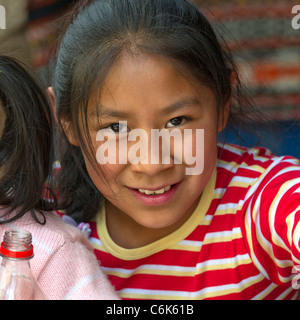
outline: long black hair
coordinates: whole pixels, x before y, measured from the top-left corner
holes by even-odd
[[[191,75],[205,85],[209,86],[215,93],[219,117],[223,117],[224,107],[231,97],[232,101],[229,124],[234,123],[236,117],[242,113],[246,101],[235,65],[228,51],[220,44],[212,27],[206,18],[194,4],[186,0],[96,0],[78,12],[66,30],[58,51],[54,80],[54,89],[57,107],[57,118],[69,120],[83,151],[88,155],[92,155],[85,141],[90,141],[87,120],[87,108],[90,96],[95,88],[101,88],[110,69],[124,51],[131,52],[140,52],[165,57],[177,68]],[[75,212],[83,213],[77,218],[88,220],[96,213],[102,197],[89,178],[85,166],[83,157],[80,148],[69,144],[61,127],[61,135],[60,139],[61,149],[59,153],[62,168],[59,175],[57,184],[63,205],[67,208],[67,212],[71,215]],[[232,74],[235,79],[235,87],[232,91],[231,78]]]
[[[52,119],[50,106],[46,94],[41,88],[34,76],[30,74],[28,69],[18,61],[10,57],[1,55],[0,60],[0,114],[3,124],[2,133],[0,137],[0,206],[5,209],[0,217],[0,223],[6,223],[16,220],[24,215],[25,213],[30,212],[35,220],[41,224],[45,224],[44,210],[52,210],[54,207],[55,197],[46,183],[49,173],[51,165],[50,160],[51,155],[52,133]]]

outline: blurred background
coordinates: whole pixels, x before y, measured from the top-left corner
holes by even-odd
[[[246,128],[241,128],[238,133],[242,137],[242,141],[236,136],[234,131],[230,131],[227,141],[234,143],[246,145],[254,143],[270,148],[276,155],[292,155],[300,158],[300,29],[294,30],[290,21],[296,16],[292,12],[292,8],[300,2],[289,0],[231,0],[227,1],[215,0],[208,1],[194,0],[213,24],[217,32],[221,34],[232,52],[240,71],[241,78],[246,87],[248,92],[252,97],[262,115],[264,120],[257,120],[254,126],[259,130],[260,140],[247,132]]]
[[[300,29],[294,30],[291,23],[295,15],[292,11],[293,6],[300,4],[299,1],[287,0],[192,0],[197,4],[212,23],[217,33],[221,35],[232,51],[238,65],[242,79],[261,112],[265,117],[264,121],[256,121],[256,126],[260,132],[261,140],[257,141],[245,128],[240,128],[238,133],[242,140],[236,135],[234,131],[230,131],[226,141],[246,145],[254,143],[270,148],[277,155],[287,154],[300,158]],[[66,16],[73,4],[80,2],[75,0],[0,0],[0,4],[6,8],[6,30],[0,29],[0,54],[6,53],[21,60],[30,65],[37,73],[48,78],[48,64],[55,51],[61,31],[63,28]],[[280,128],[274,135],[272,127]]]

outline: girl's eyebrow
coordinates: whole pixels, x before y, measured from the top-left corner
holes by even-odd
[[[198,99],[194,98],[188,98],[184,99],[174,103],[167,107],[162,110],[162,113],[167,115],[177,111],[187,106],[196,105],[200,105],[200,101]]]
[[[119,118],[126,118],[130,117],[131,113],[132,112],[128,112],[111,109],[108,107],[101,105],[95,109],[95,110],[90,113],[90,116],[110,117]]]
[[[132,112],[120,111],[121,110],[112,109],[103,105],[99,105],[95,110],[90,113],[90,116],[110,117],[117,118],[128,118],[132,116]],[[200,105],[200,103],[198,99],[192,98],[186,98],[172,104],[163,109],[161,112],[163,115],[167,115],[177,111],[187,106],[196,105]]]

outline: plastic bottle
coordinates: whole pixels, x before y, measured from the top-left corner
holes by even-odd
[[[45,300],[46,298],[33,275],[31,269],[29,260],[33,257],[34,253],[33,252],[32,237],[30,232],[23,230],[10,230],[5,232],[0,249],[0,253],[3,259],[0,268],[0,300]]]

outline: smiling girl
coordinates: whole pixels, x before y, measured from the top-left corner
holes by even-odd
[[[89,222],[92,230],[90,239],[102,267],[122,299],[290,299],[298,297],[292,285],[292,267],[300,261],[299,242],[296,231],[299,227],[300,179],[299,160],[287,157],[277,158],[263,148],[249,149],[218,143],[218,134],[234,121],[236,111],[242,108],[240,98],[241,88],[235,66],[228,53],[221,47],[211,26],[201,12],[187,0],[96,0],[80,12],[67,29],[59,49],[53,87],[49,90],[62,130],[58,141],[61,167],[56,179],[62,207],[78,222]],[[187,142],[192,154],[197,154],[196,133],[198,129],[204,130],[204,166],[201,174],[187,176],[186,169],[192,166],[184,161],[177,163],[174,158],[174,144],[170,149],[171,162],[134,161],[134,157],[141,159],[141,149],[131,156],[130,161],[98,164],[96,153],[105,141],[97,139],[98,134],[114,135],[117,142],[117,160],[124,140],[134,129],[142,129],[151,140],[151,130],[191,130],[192,134]],[[128,150],[135,141],[126,141]],[[158,149],[161,157],[163,151],[161,143]],[[149,143],[148,157],[153,146]]]

